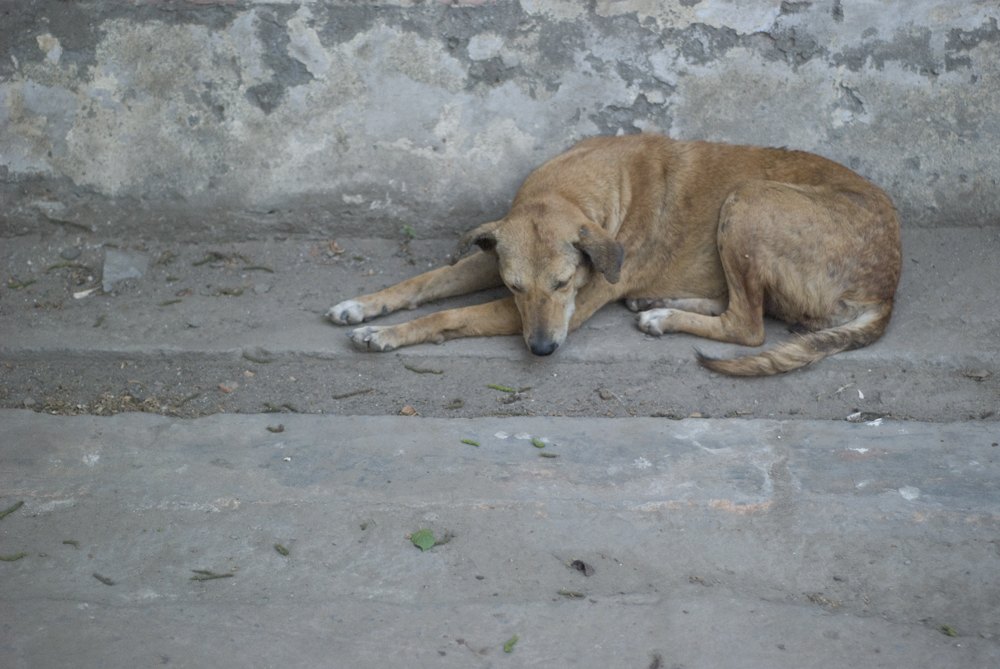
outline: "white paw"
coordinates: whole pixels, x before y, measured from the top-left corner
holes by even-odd
[[[669,317],[677,310],[669,308],[662,308],[660,309],[653,309],[642,312],[639,316],[638,325],[639,329],[651,335],[658,336],[676,331],[672,328],[668,326]]]
[[[385,328],[374,326],[367,326],[352,330],[348,335],[355,347],[362,351],[372,351],[377,352],[390,351],[395,348],[394,344],[389,342],[390,336]]]
[[[364,321],[364,315],[362,305],[358,302],[354,300],[347,300],[336,305],[329,310],[326,315],[334,323],[343,325],[350,324],[356,324]]]

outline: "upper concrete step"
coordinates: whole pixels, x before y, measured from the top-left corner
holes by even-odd
[[[874,345],[827,359],[810,368],[774,379],[737,381],[712,375],[693,364],[695,347],[712,356],[738,356],[753,350],[682,335],[651,338],[635,328],[634,316],[618,303],[603,308],[548,359],[531,356],[520,337],[480,338],[411,347],[387,354],[358,353],[345,336],[350,328],[331,325],[322,315],[335,302],[383,288],[447,261],[455,246],[448,240],[414,240],[406,244],[379,239],[312,240],[294,239],[201,245],[117,241],[117,245],[87,243],[71,234],[55,238],[20,237],[3,241],[9,282],[0,296],[0,355],[23,366],[6,370],[6,407],[79,387],[66,401],[89,403],[83,392],[112,377],[142,382],[142,393],[184,397],[209,388],[230,408],[251,411],[290,392],[309,396],[301,410],[376,413],[397,410],[406,403],[432,415],[456,397],[467,401],[463,416],[499,411],[493,392],[476,404],[487,383],[533,388],[533,413],[646,414],[664,412],[758,415],[786,412],[833,419],[860,410],[939,420],[978,418],[997,410],[1000,372],[1000,228],[905,230],[904,270],[891,323],[884,337]],[[374,322],[396,323],[439,309],[502,295],[496,290],[394,314]],[[125,254],[139,275],[100,289],[103,266]],[[371,387],[387,397],[381,402],[369,397],[335,400],[333,396]],[[222,397],[215,386],[234,378],[245,382],[239,392]],[[766,347],[788,335],[781,323],[769,323]],[[250,390],[266,378],[276,396],[267,398]],[[407,371],[404,364],[446,372],[436,376]],[[102,370],[96,377],[92,369],[67,370],[86,359]],[[824,409],[816,405],[819,398],[836,399]],[[242,376],[248,371],[260,375],[254,382]]]
[[[331,325],[322,315],[336,302],[384,288],[447,262],[455,246],[451,240],[413,240],[406,245],[382,239],[337,239],[339,254],[330,252],[329,240],[291,240],[202,245],[124,243],[83,245],[79,256],[72,259],[73,235],[57,239],[25,237],[4,240],[6,269],[11,283],[36,282],[20,290],[4,287],[0,326],[4,353],[56,351],[149,354],[162,352],[219,353],[263,348],[273,354],[301,354],[329,357],[358,355],[344,335],[350,328]],[[995,298],[1000,289],[1000,228],[906,230],[904,236],[904,268],[891,323],[884,337],[875,345],[838,355],[838,359],[897,365],[958,367],[1000,365],[1000,304]],[[710,355],[743,355],[754,350],[681,335],[649,337],[634,327],[634,316],[618,303],[601,310],[557,351],[558,358],[580,361],[610,362],[619,360],[688,361],[695,346]],[[500,357],[518,361],[532,359],[519,336],[447,342],[444,346],[424,345],[400,351],[412,355]],[[99,289],[76,300],[71,296],[99,285],[107,255],[120,252],[136,258],[141,276],[114,283],[107,294]],[[375,320],[378,325],[402,322],[436,310],[481,301],[507,294],[502,290],[437,303]],[[765,348],[783,336],[784,324],[770,322]]]

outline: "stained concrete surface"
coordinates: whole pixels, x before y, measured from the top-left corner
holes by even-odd
[[[0,510],[26,502],[0,522],[0,557],[25,556],[0,565],[0,665],[18,667],[250,666],[995,667],[998,663],[996,429],[1000,416],[997,115],[1000,11],[993,1],[761,0],[452,2],[391,1],[76,3],[25,0],[0,6],[0,138]],[[844,163],[887,191],[901,211],[905,265],[892,323],[880,342],[774,379],[732,380],[705,373],[693,363],[694,347],[716,356],[748,351],[686,336],[645,337],[621,305],[605,307],[549,359],[532,358],[518,337],[457,341],[378,355],[359,354],[322,315],[329,306],[447,262],[458,233],[502,215],[527,172],[584,136],[638,132],[810,150]],[[455,538],[423,554],[405,538],[421,526]],[[499,291],[388,316],[388,323],[503,293]],[[196,569],[233,576],[192,582]],[[575,558],[594,567],[589,578],[568,566]],[[767,345],[788,334],[770,322]],[[525,435],[548,441],[546,460]]]
[[[455,241],[356,239],[288,239],[224,244],[137,243],[79,234],[54,227],[46,236],[7,239],[5,261],[10,283],[0,291],[0,405],[66,413],[112,413],[118,408],[141,408],[170,415],[196,416],[219,411],[253,413],[269,410],[379,415],[395,414],[408,405],[425,416],[468,418],[501,414],[604,416],[687,416],[842,419],[856,412],[925,421],[1000,420],[1000,309],[993,297],[1000,289],[1000,237],[995,228],[910,230],[904,231],[904,269],[892,321],[884,337],[872,346],[839,355],[792,374],[747,382],[708,374],[694,363],[695,348],[714,356],[744,355],[749,349],[680,335],[651,338],[635,328],[635,316],[616,303],[601,310],[548,359],[531,356],[520,337],[459,340],[373,355],[356,352],[345,335],[351,328],[331,325],[322,315],[333,304],[386,286],[447,262]],[[126,246],[149,265],[144,277],[120,280],[109,293],[102,293],[101,270],[107,254],[124,254]],[[373,323],[399,322],[436,310],[502,295],[496,291],[390,315]],[[789,336],[780,323],[769,323],[766,346]],[[487,388],[490,382],[523,391],[515,396]],[[62,255],[68,250],[81,255],[68,262]]]
[[[847,667],[991,667],[1000,662],[1000,593],[995,575],[1000,564],[1000,455],[994,425],[808,421],[519,418],[448,420],[395,417],[283,416],[278,434],[273,416],[218,415],[191,421],[139,414],[68,418],[7,409],[0,413],[3,506],[24,499],[24,506],[0,521],[0,553],[27,555],[2,565],[0,647],[6,667],[244,666]],[[406,537],[422,527],[451,540],[422,553]],[[195,569],[231,577],[192,582]],[[593,568],[589,577],[571,565],[576,559]],[[502,646],[518,635],[510,655]]]
[[[1000,534],[998,414],[996,231],[990,228],[905,231],[903,280],[890,330],[874,346],[832,357],[796,373],[768,379],[728,379],[708,374],[691,362],[693,346],[714,354],[741,354],[744,349],[684,337],[646,338],[621,305],[608,306],[551,358],[531,358],[519,337],[455,341],[383,354],[361,354],[321,315],[332,304],[446,262],[453,240],[283,238],[219,245],[101,240],[54,226],[45,236],[11,238],[5,258],[11,281],[0,293],[0,510],[26,504],[0,521],[0,556],[23,558],[0,564],[0,653],[4,666],[338,666],[755,667],[993,667],[1000,658],[997,572]],[[103,294],[100,269],[109,249],[149,259],[143,277],[123,279]],[[423,553],[405,538],[422,527],[452,539]],[[466,301],[456,300],[389,317],[391,322]],[[192,569],[233,576],[200,583]],[[570,567],[576,558],[594,567],[590,577]],[[771,323],[768,341],[788,335]],[[508,385],[518,394],[489,389],[488,383]],[[394,416],[407,405],[420,415]],[[502,645],[519,636],[509,656]]]

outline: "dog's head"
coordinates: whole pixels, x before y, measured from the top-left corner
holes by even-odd
[[[474,244],[498,257],[501,277],[513,295],[522,320],[523,336],[532,353],[543,356],[553,353],[565,340],[574,310],[577,293],[590,282],[605,279],[612,284],[618,282],[624,255],[623,248],[612,236],[585,216],[580,210],[568,202],[547,202],[516,206],[502,221],[484,224],[466,234],[459,243],[460,254]]]

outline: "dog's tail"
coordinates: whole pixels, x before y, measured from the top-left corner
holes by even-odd
[[[863,347],[872,343],[880,337],[888,324],[893,304],[892,298],[874,303],[853,319],[842,325],[801,335],[758,354],[736,359],[719,359],[708,357],[697,351],[698,363],[713,371],[732,376],[763,376],[786,372],[815,362],[825,357],[839,352]]]

